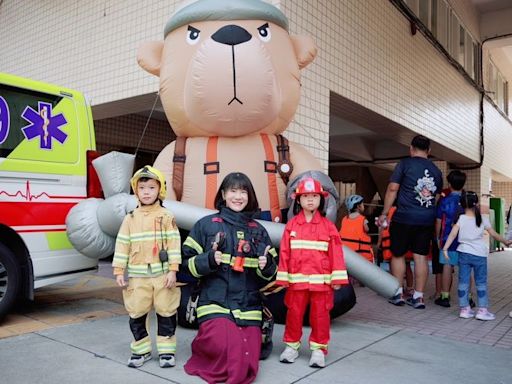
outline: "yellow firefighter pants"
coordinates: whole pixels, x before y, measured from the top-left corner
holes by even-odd
[[[157,339],[157,349],[159,354],[175,353],[176,349],[176,337],[174,333],[176,326],[176,321],[175,316],[180,303],[181,291],[179,287],[165,288],[165,275],[161,275],[156,277],[130,277],[127,288],[123,290],[123,296],[125,307],[131,319],[138,319],[144,317],[142,320],[144,331],[146,327],[146,317],[153,307],[157,315],[159,328]],[[131,349],[133,353],[142,355],[151,351],[151,340],[146,330],[146,336],[131,343]],[[167,328],[170,326],[174,329],[171,336],[167,331],[163,336],[160,325],[171,322],[174,326],[168,324],[161,328]]]

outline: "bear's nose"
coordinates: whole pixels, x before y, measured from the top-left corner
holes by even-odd
[[[245,29],[239,26],[235,25],[228,25],[221,28],[216,32],[212,35],[212,39],[217,42],[224,44],[233,46],[249,41],[252,37],[250,33]]]

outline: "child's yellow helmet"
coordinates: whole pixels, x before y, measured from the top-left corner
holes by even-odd
[[[140,178],[148,178],[157,180],[160,184],[159,199],[163,201],[166,197],[167,192],[166,189],[166,183],[165,178],[161,172],[157,169],[151,166],[147,165],[135,172],[133,176],[130,181],[132,189],[136,194],[137,188],[137,184]]]

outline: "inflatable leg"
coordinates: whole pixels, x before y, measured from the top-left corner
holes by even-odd
[[[348,273],[364,284],[372,290],[386,298],[389,298],[395,295],[400,286],[400,285],[397,279],[374,264],[370,263],[364,258],[349,248],[343,245],[344,258]]]

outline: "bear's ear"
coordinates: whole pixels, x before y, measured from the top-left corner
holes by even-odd
[[[163,49],[164,43],[161,41],[152,41],[150,42],[146,42],[139,46],[137,53],[137,59],[138,63],[143,69],[152,74],[159,77]]]
[[[314,60],[317,54],[317,48],[312,38],[308,36],[294,36],[290,36],[294,49],[300,70],[304,68]]]

